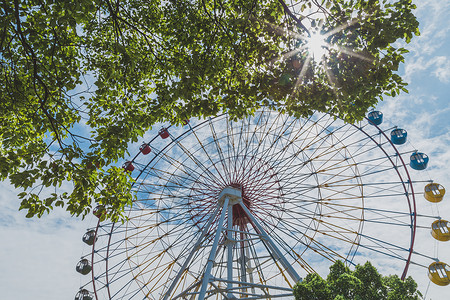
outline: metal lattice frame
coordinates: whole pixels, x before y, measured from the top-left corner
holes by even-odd
[[[405,277],[413,250],[415,231],[415,204],[413,186],[402,156],[414,151],[399,152],[390,141],[383,130],[365,122],[358,125],[347,124],[327,114],[316,114],[306,119],[297,119],[266,109],[240,121],[233,121],[226,115],[195,122],[183,128],[169,128],[170,138],[164,140],[157,136],[148,143],[153,150],[148,156],[137,155],[132,162],[140,170],[133,189],[138,198],[129,210],[129,221],[123,224],[99,224],[96,230],[98,240],[94,243],[91,258],[93,265],[92,279],[96,299],[201,299],[205,298],[224,299],[240,298],[253,299],[285,297],[292,293],[293,284],[308,273],[319,272],[338,259],[352,265],[379,256]],[[239,197],[232,201],[223,194],[229,189],[240,191]]]

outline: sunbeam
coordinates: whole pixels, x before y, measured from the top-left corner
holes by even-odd
[[[290,96],[291,98],[296,91],[297,91],[298,87],[301,83],[304,76],[309,65],[311,60],[312,60],[312,56],[310,55],[308,55],[305,62],[302,67],[301,71],[297,79],[291,94]]]
[[[358,58],[362,60],[365,60],[373,63],[374,59],[373,57],[366,56],[362,54],[355,52],[351,49],[343,46],[337,46],[337,48],[339,51],[348,55],[351,56]]]
[[[303,50],[304,48],[305,47],[300,47],[302,48],[292,50],[288,52],[282,54],[281,57],[277,57],[269,61],[270,66],[271,65],[277,61],[281,60],[279,59],[283,59],[285,60],[297,54]]]
[[[329,68],[329,60],[342,59],[341,53],[367,62],[374,63],[375,59],[370,53],[361,51],[361,49],[354,49],[349,46],[342,45],[341,35],[348,38],[352,35],[352,31],[351,27],[363,20],[360,18],[355,18],[336,26],[330,27],[326,21],[319,18],[315,19],[309,18],[310,24],[306,24],[305,31],[301,28],[275,25],[265,20],[257,20],[261,23],[265,24],[271,31],[280,36],[285,36],[290,38],[285,45],[286,49],[275,57],[263,63],[267,65],[268,70],[274,68],[279,68],[284,64],[291,60],[298,60],[301,64],[300,72],[298,73],[298,68],[294,68],[295,70],[286,69],[283,73],[287,77],[292,78],[292,88],[290,92],[289,98],[293,99],[303,84],[310,84],[322,77],[325,85],[327,81],[329,86],[337,99],[341,96],[338,84],[340,74],[333,74]],[[309,74],[308,69],[313,68],[313,75]],[[292,75],[293,71],[297,75]],[[275,64],[278,62],[282,64]]]
[[[327,77],[333,92],[337,97],[336,84],[336,79],[332,73],[331,72],[325,60],[325,68],[324,66],[325,72]]]

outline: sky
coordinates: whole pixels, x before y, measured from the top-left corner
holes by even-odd
[[[449,0],[421,0],[415,2],[418,7],[416,14],[420,22],[421,36],[417,37],[407,46],[410,51],[400,72],[408,82],[409,94],[403,94],[393,99],[386,98],[376,108],[383,112],[386,122],[402,127],[408,131],[409,146],[429,155],[430,161],[427,170],[420,172],[414,171],[412,176],[426,180],[431,179],[445,186],[450,192],[450,178],[448,172],[450,161],[450,98],[450,4]],[[0,275],[0,290],[3,299],[73,299],[80,286],[87,280],[75,271],[75,267],[81,256],[89,252],[89,247],[82,242],[81,238],[87,228],[95,226],[96,217],[88,217],[84,220],[69,217],[64,211],[56,210],[49,215],[38,219],[25,219],[25,212],[18,211],[19,201],[13,188],[6,182],[0,182],[0,239],[2,243],[0,250],[0,261],[2,268]],[[435,242],[427,229],[419,229],[415,246],[418,252],[428,254],[450,264],[450,242],[444,243]],[[440,287],[429,283],[425,269],[411,266],[409,274],[418,282],[420,291],[426,295],[426,299],[439,299],[450,293],[450,286]],[[444,219],[450,219],[450,195],[443,202],[433,205],[418,196],[417,209],[419,214],[438,214]],[[419,224],[427,225],[428,219],[419,219]]]

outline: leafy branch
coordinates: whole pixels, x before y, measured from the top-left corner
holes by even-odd
[[[314,111],[330,112],[349,122],[358,120],[385,95],[396,95],[405,90],[406,84],[396,72],[407,50],[396,46],[398,40],[410,41],[413,36],[419,34],[417,21],[413,13],[415,7],[410,0],[401,0],[385,2],[364,0],[301,0],[297,6],[284,0],[252,0],[240,2],[225,0],[172,0],[163,2],[135,0],[112,1],[82,0],[73,2],[38,0],[5,0],[0,7],[0,59],[0,92],[3,96],[0,112],[0,175],[20,190],[21,208],[28,210],[28,216],[40,216],[56,206],[65,208],[70,214],[85,216],[98,204],[105,206],[109,217],[119,220],[125,206],[132,204],[131,177],[118,166],[126,157],[129,144],[140,140],[147,131],[159,122],[178,124],[189,118],[204,118],[226,112],[234,119],[252,114],[257,108],[269,104],[296,117],[308,116]],[[324,60],[313,61],[304,37],[318,30],[325,35],[327,52]],[[61,191],[62,184],[70,186],[67,190]]]

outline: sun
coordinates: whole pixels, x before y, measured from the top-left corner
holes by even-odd
[[[326,36],[323,35],[318,32],[312,32],[310,36],[306,38],[306,43],[305,47],[307,48],[309,53],[314,61],[320,61],[327,52],[328,51],[327,47],[327,43],[325,40]]]
[[[292,98],[295,94],[304,83],[305,77],[308,73],[309,68],[312,68],[315,77],[319,77],[324,74],[328,81],[328,86],[337,94],[336,84],[337,80],[336,75],[331,72],[329,65],[330,59],[336,61],[341,59],[338,54],[342,53],[349,57],[353,57],[373,63],[375,58],[367,54],[363,54],[361,50],[357,51],[338,42],[333,37],[335,34],[343,32],[359,20],[356,19],[352,21],[332,28],[326,28],[321,25],[316,26],[304,27],[298,31],[293,31],[268,23],[269,26],[276,32],[292,37],[295,41],[295,47],[270,60],[269,66],[276,61],[286,60],[291,59],[298,60],[298,65],[301,66],[293,88],[291,94]],[[320,20],[316,20],[316,23],[321,24]]]

